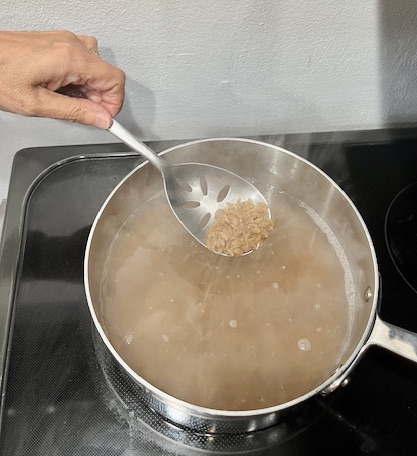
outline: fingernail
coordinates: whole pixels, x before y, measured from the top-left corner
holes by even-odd
[[[96,119],[95,126],[99,128],[105,129],[109,128],[112,122],[112,119],[109,113],[106,114],[102,112],[97,112],[96,115]]]

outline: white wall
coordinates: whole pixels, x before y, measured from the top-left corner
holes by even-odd
[[[284,1],[276,0],[116,0],[70,0],[2,0],[0,15],[2,29],[69,29],[77,33],[96,35],[102,57],[122,68],[127,73],[127,98],[119,120],[144,139],[182,139],[226,135],[230,136],[369,128],[382,128],[386,125],[417,121],[417,18],[415,1],[311,0]],[[5,195],[12,157],[20,148],[43,145],[114,142],[109,133],[53,120],[24,118],[0,112],[0,198]]]

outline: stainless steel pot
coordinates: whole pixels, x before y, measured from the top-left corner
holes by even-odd
[[[227,411],[210,409],[190,404],[171,396],[156,388],[129,367],[112,346],[103,327],[102,305],[100,299],[100,286],[108,248],[119,229],[140,203],[162,190],[162,184],[159,173],[145,162],[132,171],[115,189],[106,201],[94,221],[86,247],[84,279],[88,304],[96,329],[115,360],[140,389],[140,399],[168,419],[180,425],[205,433],[233,433],[254,431],[274,425],[292,408],[319,393],[327,393],[346,383],[348,374],[369,346],[380,345],[417,363],[417,335],[382,321],[377,314],[379,279],[376,257],[372,241],[364,222],[354,205],[344,192],[324,173],[312,164],[296,155],[281,148],[260,142],[242,139],[212,139],[192,142],[174,147],[163,153],[166,160],[173,163],[186,162],[203,162],[229,169],[252,182],[267,198],[271,188],[282,190],[303,202],[314,210],[327,224],[343,249],[351,267],[353,286],[350,297],[354,303],[349,339],[346,344],[339,368],[328,378],[313,390],[289,402],[264,409],[241,411]]]

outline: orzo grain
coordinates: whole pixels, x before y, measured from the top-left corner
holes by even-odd
[[[268,206],[264,203],[255,203],[250,200],[241,202],[239,199],[236,203],[227,203],[226,207],[217,211],[213,222],[208,231],[206,242],[207,247],[213,251],[231,256],[238,256],[250,251],[258,248],[262,240],[266,239],[269,233],[274,227],[274,223],[269,216]]]

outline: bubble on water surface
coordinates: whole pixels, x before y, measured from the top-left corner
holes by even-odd
[[[299,339],[297,343],[299,349],[303,351],[309,351],[311,348],[311,342],[306,338],[302,338],[304,339]]]

